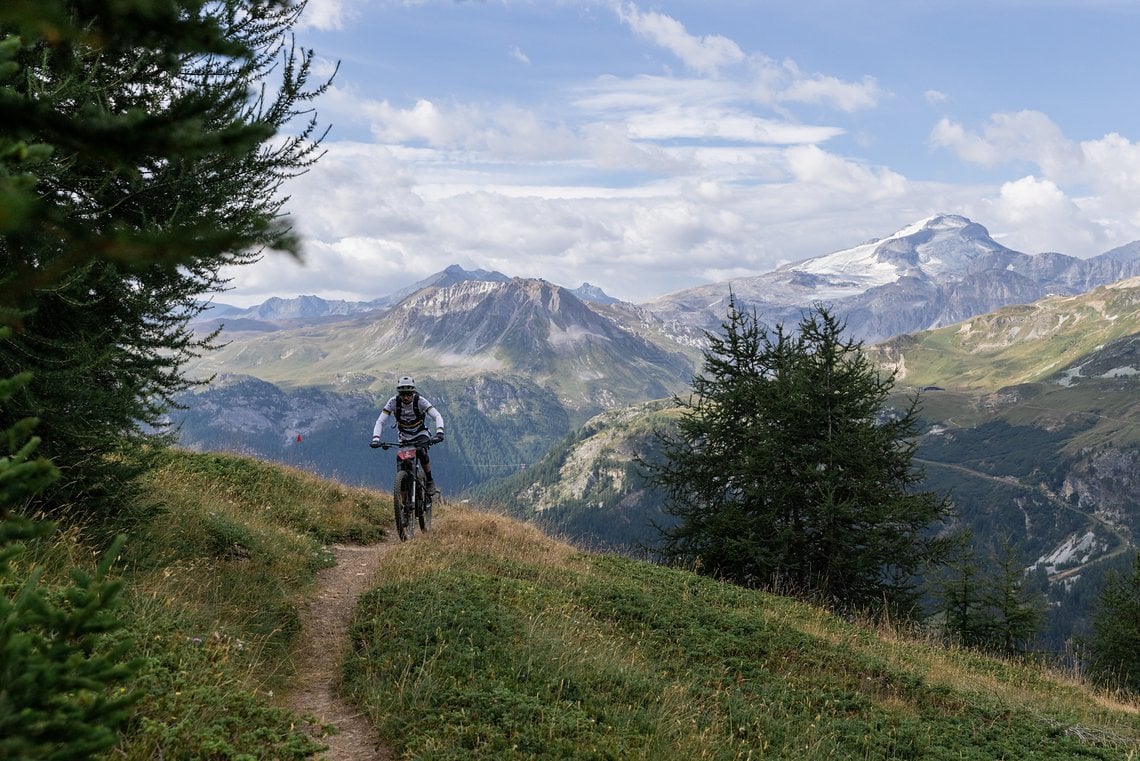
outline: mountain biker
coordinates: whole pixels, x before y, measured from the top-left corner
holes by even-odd
[[[408,376],[398,378],[396,389],[397,393],[384,406],[376,421],[370,446],[374,448],[380,446],[382,433],[386,423],[394,419],[400,443],[406,443],[427,431],[426,416],[430,414],[434,422],[434,443],[442,442],[444,438],[444,419],[434,405],[416,391],[414,379]],[[426,478],[426,490],[429,495],[438,493],[432,477],[430,459],[426,448],[417,448],[417,455]]]

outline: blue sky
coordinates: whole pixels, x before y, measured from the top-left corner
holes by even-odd
[[[699,284],[756,274],[886,235],[937,212],[962,214],[986,226],[999,242],[1028,254],[1051,250],[1085,258],[1140,239],[1140,57],[1132,53],[1140,26],[1140,3],[1129,0],[709,0],[651,2],[619,0],[310,0],[297,30],[298,44],[315,50],[324,74],[341,65],[330,89],[315,105],[322,123],[331,125],[326,154],[310,172],[287,183],[287,211],[305,241],[303,266],[277,256],[230,272],[233,289],[217,300],[241,305],[302,294],[362,301],[384,295],[453,264],[545,279],[573,288],[587,281],[634,303]]]

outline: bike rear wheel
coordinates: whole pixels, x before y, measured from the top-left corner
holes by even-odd
[[[413,512],[412,497],[413,488],[412,483],[413,479],[410,473],[402,471],[397,471],[393,489],[393,503],[395,520],[398,534],[401,541],[406,541],[413,536],[414,524],[411,518]]]

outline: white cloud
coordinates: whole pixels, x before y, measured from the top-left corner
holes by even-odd
[[[360,0],[309,0],[300,18],[299,29],[314,28],[320,30],[337,30],[344,29],[348,21],[356,16],[356,4]]]
[[[737,44],[728,38],[720,35],[709,35],[698,37],[688,33],[684,26],[674,18],[654,12],[641,12],[633,2],[616,4],[615,9],[620,19],[630,27],[636,34],[673,53],[688,67],[703,74],[714,75],[723,67],[742,62],[746,57]]]
[[[430,100],[421,99],[410,109],[402,109],[392,106],[387,100],[363,104],[362,110],[370,119],[373,133],[379,140],[390,143],[423,142],[439,147],[450,145],[454,142],[462,142],[471,136],[470,126],[480,121],[480,117],[473,109],[458,107],[450,109],[446,114]]]
[[[798,146],[787,150],[785,154],[788,168],[796,182],[852,197],[871,199],[898,197],[905,195],[910,187],[904,176],[884,168],[877,169],[850,161],[826,152],[816,146]]]
[[[715,105],[745,100],[746,96],[735,83],[724,81],[713,81],[701,79],[643,75],[629,78],[603,76],[571,88],[569,95],[571,107],[594,118],[619,118],[628,113],[640,113],[688,105],[706,104]]]
[[[1103,193],[1127,199],[1131,208],[1140,210],[1140,204],[1136,200],[1140,195],[1140,142],[1132,142],[1117,133],[1111,133],[1100,139],[1082,142],[1080,148],[1081,173],[1088,183]]]
[[[797,124],[754,116],[748,113],[706,108],[687,108],[681,107],[633,116],[629,121],[629,133],[638,139],[664,140],[680,138],[726,140],[769,145],[785,145],[822,142],[843,133],[841,129]]]
[[[755,273],[885,235],[937,211],[959,212],[985,224],[1002,243],[1024,251],[1055,250],[1086,257],[1140,237],[1140,145],[1116,132],[1082,142],[1071,140],[1053,118],[1035,110],[993,114],[976,128],[945,118],[926,137],[949,160],[988,168],[983,180],[950,183],[912,180],[890,165],[884,145],[902,133],[884,130],[885,114],[851,115],[876,109],[900,80],[890,69],[806,72],[792,59],[776,60],[720,34],[693,35],[679,19],[623,0],[565,0],[557,5],[607,9],[589,20],[646,40],[675,56],[687,67],[683,76],[669,75],[661,65],[627,53],[613,69],[601,54],[539,100],[528,100],[508,82],[468,97],[442,66],[438,89],[379,88],[345,68],[317,104],[322,121],[353,130],[353,139],[327,142],[328,154],[305,174],[288,183],[288,210],[305,241],[306,268],[276,257],[234,273],[245,304],[299,292],[362,300],[391,292],[452,264],[550,280],[570,287],[587,280],[635,302],[704,282]],[[378,0],[312,0],[306,12],[315,29],[346,28]],[[504,51],[521,65],[509,67],[515,76],[543,76],[548,50],[531,62],[538,43],[520,32],[516,47],[497,43],[485,54],[502,68]],[[418,22],[427,27],[442,14],[501,11],[514,3],[454,5],[454,0],[430,0]],[[927,89],[925,100],[946,110],[964,99]],[[901,98],[892,104],[891,128],[906,121],[903,107],[914,105]],[[846,152],[875,149],[876,162]],[[922,157],[912,150],[907,166],[921,167]],[[385,5],[417,5],[403,0],[386,0]]]
[[[1016,161],[1036,166],[1040,175],[1005,183],[990,207],[1009,228],[1021,230],[1014,239],[1033,249],[1068,247],[1062,252],[1089,255],[1140,238],[1140,206],[1135,200],[1140,192],[1140,145],[1112,132],[1099,139],[1080,142],[1070,140],[1048,116],[1036,111],[993,114],[980,131],[974,132],[943,118],[931,133],[931,144],[953,150],[961,159],[990,168]]]
[[[1016,232],[1003,235],[1005,245],[1030,253],[1053,251],[1066,252],[1095,250],[1101,246],[1107,250],[1105,230],[1090,222],[1084,212],[1054,182],[1033,177],[1025,177],[1019,180],[1003,183],[998,197],[991,206],[990,223],[996,233],[1004,232],[1003,228]]]
[[[780,100],[803,103],[827,103],[847,113],[874,107],[878,102],[881,94],[875,78],[865,77],[861,83],[845,82],[833,76],[814,75],[809,77],[797,77],[782,93]]]
[[[1019,180],[1003,183],[1000,192],[999,207],[1005,220],[1019,226],[1028,221],[1035,222],[1045,215],[1055,215],[1066,218],[1071,217],[1076,208],[1056,184],[1048,180],[1041,180],[1035,177],[1026,177]]]
[[[789,59],[779,62],[759,53],[750,57],[750,80],[745,86],[750,97],[758,103],[774,105],[789,103],[804,103],[829,105],[847,113],[875,107],[885,94],[873,76],[865,76],[861,82],[849,82],[833,76],[820,74],[805,75],[796,62]]]
[[[951,148],[964,160],[988,167],[1011,161],[1029,161],[1037,164],[1050,176],[1062,177],[1073,172],[1080,157],[1072,142],[1066,139],[1059,127],[1042,112],[1026,111],[993,114],[979,133],[969,133],[960,125],[943,118],[930,135],[933,146]]]

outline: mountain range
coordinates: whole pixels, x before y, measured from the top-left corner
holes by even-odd
[[[368,301],[327,300],[312,294],[290,298],[273,297],[260,304],[246,308],[220,303],[206,305],[206,310],[196,319],[201,329],[212,325],[226,325],[233,329],[236,320],[246,329],[274,330],[277,323],[287,323],[293,321],[317,320],[385,310],[399,303],[402,299],[426,288],[443,288],[467,281],[509,282],[511,278],[501,273],[479,269],[468,271],[457,265],[452,265],[412,285]],[[584,301],[609,304],[619,301],[607,295],[602,289],[589,283],[584,283],[571,292]]]
[[[1028,303],[1050,295],[1075,295],[1123,278],[1140,275],[1140,241],[1085,260],[1058,253],[1027,254],[1008,249],[992,239],[985,227],[961,216],[942,214],[917,222],[888,236],[833,253],[784,266],[765,274],[695,287],[660,297],[642,305],[659,317],[714,330],[724,318],[729,291],[739,303],[754,309],[767,323],[795,324],[805,305],[821,300],[846,317],[850,334],[871,344],[900,334],[947,325],[1012,304]]]
[[[1075,295],[1140,273],[1140,241],[1087,260],[1052,253],[1028,255],[1000,246],[980,225],[958,215],[936,215],[879,239],[752,277],[689,289],[639,305],[613,299],[589,283],[572,290],[550,282],[452,266],[406,289],[364,302],[328,301],[315,296],[272,300],[246,310],[220,304],[207,308],[194,328],[207,330],[223,324],[226,346],[187,366],[191,377],[225,377],[227,390],[206,388],[184,398],[183,441],[198,448],[220,443],[277,458],[299,436],[333,425],[327,416],[307,405],[341,410],[349,399],[359,421],[375,414],[400,375],[412,374],[441,401],[451,395],[451,407],[473,401],[472,413],[483,416],[489,432],[509,430],[527,441],[524,452],[537,453],[598,413],[686,391],[702,361],[708,330],[716,330],[730,295],[768,323],[797,323],[804,307],[823,300],[847,320],[848,331],[867,340],[881,336],[883,361],[893,363],[907,381],[933,386],[965,377],[950,358],[989,350],[976,340],[963,340],[957,349],[950,338],[922,363],[888,356],[906,344],[907,335],[1055,295]],[[251,403],[239,403],[232,386],[243,376],[271,386],[280,399],[275,434],[254,447],[243,432],[265,391],[250,384]],[[196,415],[193,408],[208,405],[212,392],[248,413]],[[1036,323],[1018,335],[1007,330],[1003,338],[1040,354],[1030,337],[1044,335],[1050,328]],[[1123,322],[1090,313],[1085,321],[1106,326],[1088,340],[1109,341]],[[455,443],[457,459],[468,464],[488,459]],[[499,473],[470,466],[471,486]],[[525,411],[538,417],[521,426],[509,418]],[[1021,307],[1016,320],[1029,325],[1025,310],[1042,312],[1038,307]],[[1075,349],[1053,362],[1076,361]],[[349,458],[323,453],[326,464]],[[916,375],[919,365],[929,368],[929,378]],[[984,376],[984,365],[971,372]]]
[[[1052,252],[1031,254],[1014,251],[994,241],[985,227],[959,215],[939,214],[915,223],[882,238],[778,268],[762,274],[692,287],[635,305],[609,297],[601,287],[585,283],[574,289],[551,286],[593,307],[618,306],[626,314],[609,316],[629,325],[632,312],[655,323],[673,327],[683,342],[698,340],[704,330],[717,330],[725,316],[730,294],[741,307],[753,309],[769,324],[797,322],[805,305],[824,301],[846,317],[850,334],[871,344],[904,333],[951,324],[1007,305],[1029,303],[1050,295],[1075,295],[1118,280],[1140,275],[1140,240],[1087,259]],[[486,269],[470,271],[454,265],[399,291],[362,302],[332,301],[309,295],[290,299],[272,298],[254,307],[241,308],[223,304],[210,305],[198,320],[201,329],[224,324],[229,332],[272,331],[318,322],[339,321],[352,316],[388,312],[405,300],[425,291],[442,291],[471,282],[506,284],[519,279]]]
[[[293,385],[382,387],[399,373],[413,371],[440,377],[483,372],[518,373],[552,384],[563,399],[585,413],[675,390],[687,381],[704,345],[705,330],[716,330],[725,316],[729,296],[768,323],[795,324],[805,306],[822,300],[845,317],[850,334],[869,343],[956,322],[1012,304],[1026,304],[1050,295],[1073,295],[1140,273],[1140,241],[1086,260],[1054,253],[1032,255],[1012,251],[993,240],[984,227],[958,215],[936,215],[883,238],[758,275],[688,289],[639,305],[618,301],[589,283],[572,290],[541,280],[529,280],[481,270],[468,271],[454,265],[406,289],[365,302],[327,301],[314,296],[272,300],[248,309],[214,304],[200,316],[200,330],[225,325],[229,347],[202,360],[202,372],[248,372],[265,380]]]
[[[1108,572],[1126,572],[1140,540],[1140,292],[1140,278],[1131,278],[1076,296],[1046,298],[1029,305],[1009,306],[951,326],[899,336],[865,350],[879,365],[897,371],[893,403],[903,407],[917,394],[922,416],[914,463],[926,473],[920,488],[951,496],[959,526],[971,532],[984,567],[1007,541],[1029,574],[1027,586],[1047,603],[1040,647],[1061,650],[1076,634],[1087,633],[1089,606]],[[571,537],[583,545],[629,552],[656,544],[659,529],[674,520],[664,511],[665,497],[644,480],[637,461],[656,457],[658,432],[672,430],[681,408],[666,399],[601,413],[561,441],[531,468],[475,488],[476,497],[558,536]]]

